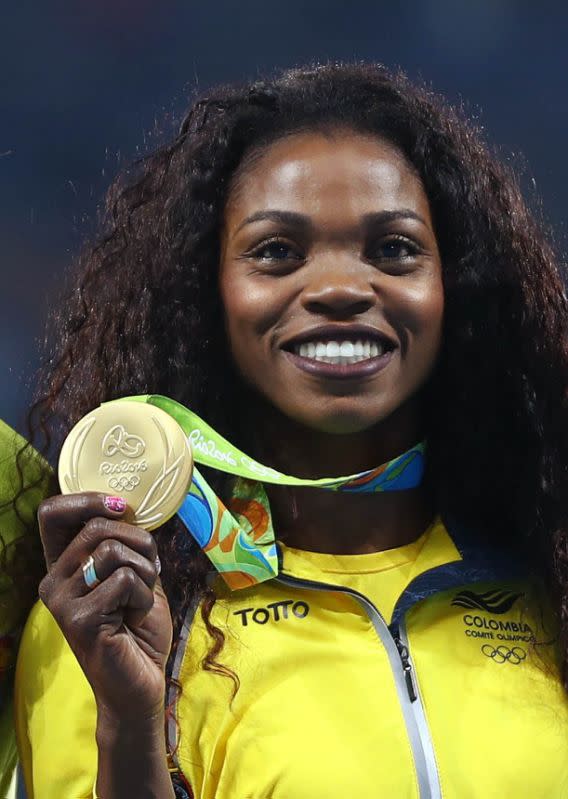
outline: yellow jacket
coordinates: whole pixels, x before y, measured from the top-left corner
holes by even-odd
[[[568,702],[556,675],[553,647],[544,644],[534,649],[531,640],[550,641],[550,631],[543,629],[527,580],[513,563],[513,552],[489,562],[462,531],[452,529],[452,539],[438,521],[407,566],[400,596],[384,597],[382,614],[368,598],[347,586],[351,581],[342,574],[331,584],[314,559],[284,548],[280,578],[233,594],[220,587],[211,620],[226,633],[220,661],[237,675],[241,686],[232,701],[232,680],[201,668],[211,642],[200,613],[189,610],[173,666],[173,675],[182,689],[169,695],[172,716],[167,729],[176,762],[199,799],[408,799],[504,799],[554,799],[568,796]],[[39,603],[28,621],[20,651],[16,689],[17,731],[29,799],[91,798],[96,776],[95,701],[78,665],[47,610]]]

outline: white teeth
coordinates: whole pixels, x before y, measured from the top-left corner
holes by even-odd
[[[302,357],[324,362],[338,364],[350,364],[378,357],[384,354],[385,350],[383,345],[373,340],[358,340],[354,341],[305,342],[295,346],[295,352]]]

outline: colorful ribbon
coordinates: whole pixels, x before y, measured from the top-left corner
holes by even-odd
[[[278,558],[268,498],[262,484],[267,483],[294,486],[318,487],[326,490],[359,493],[407,490],[419,485],[423,477],[425,443],[420,443],[396,458],[376,468],[344,477],[322,478],[316,480],[304,479],[286,475],[251,458],[227,441],[197,415],[179,403],[161,395],[139,395],[115,401],[138,401],[155,405],[170,414],[180,425],[188,437],[195,462],[237,476],[232,498],[228,509],[211,488],[199,470],[195,467],[189,492],[178,512],[180,518],[232,590],[241,589],[270,579],[278,575]]]

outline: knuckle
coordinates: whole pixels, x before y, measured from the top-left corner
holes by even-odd
[[[38,587],[38,593],[39,597],[43,603],[47,606],[49,606],[49,601],[52,593],[53,587],[53,579],[51,575],[47,574],[41,581]]]
[[[80,533],[83,540],[87,543],[107,538],[112,535],[113,529],[112,524],[113,523],[103,517],[94,517],[85,523]]]
[[[131,567],[127,566],[122,566],[116,570],[115,575],[116,580],[122,588],[132,588],[136,584],[137,580],[137,576],[135,572]]]
[[[76,540],[80,545],[84,545],[90,547],[93,545],[94,529],[90,522],[87,522],[78,532],[76,536]]]
[[[78,493],[72,495],[72,500],[74,508],[78,511],[85,512],[92,511],[93,507],[92,496],[87,493]]]
[[[54,590],[52,591],[46,604],[50,612],[62,628],[64,625],[65,617],[69,607],[69,602],[67,597],[63,596],[61,591]]]
[[[56,497],[51,497],[43,500],[38,506],[37,515],[38,521],[41,529],[45,529],[49,524],[52,517],[57,512],[58,498]]]
[[[157,546],[155,538],[152,534],[145,530],[141,530],[142,535],[139,537],[140,543],[143,549],[144,554],[151,560],[155,560],[158,553],[157,550]]]
[[[97,548],[97,555],[102,559],[115,561],[123,559],[123,552],[124,548],[121,542],[114,539],[106,538]]]

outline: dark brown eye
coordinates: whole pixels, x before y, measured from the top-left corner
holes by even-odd
[[[371,257],[377,259],[402,259],[412,257],[418,253],[418,249],[412,242],[405,238],[392,238],[394,239],[384,240],[373,246],[371,253]]]
[[[283,241],[275,240],[261,245],[252,252],[253,257],[265,261],[284,261],[290,259],[298,259],[302,257],[295,248]]]
[[[270,260],[280,260],[289,257],[291,248],[284,244],[278,243],[271,243],[271,244],[264,246],[261,250],[256,253],[257,257]]]

